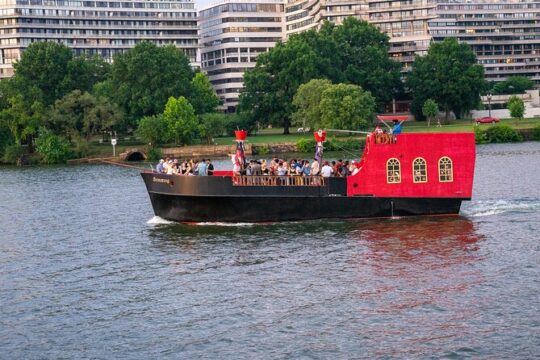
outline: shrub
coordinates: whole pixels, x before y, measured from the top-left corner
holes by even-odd
[[[36,149],[38,153],[42,155],[42,163],[49,164],[63,163],[64,162],[71,157],[71,153],[70,146],[69,142],[65,139],[61,137],[56,135],[49,130],[42,127],[36,140]]]
[[[156,161],[164,157],[160,149],[156,148],[153,148],[149,150],[147,154],[147,159],[151,161]]]
[[[305,152],[303,153],[313,152],[315,148],[315,144],[316,144],[314,139],[301,139],[296,142],[297,151],[300,152]]]
[[[76,136],[73,140],[74,148],[74,153],[73,155],[79,158],[83,158],[88,156],[89,150],[89,146],[88,142],[84,138],[80,136]]]
[[[270,149],[268,145],[264,144],[265,145],[258,146],[257,149],[257,154],[262,155],[266,155],[270,153]]]
[[[475,127],[474,128],[475,140],[476,144],[483,144],[488,143],[488,138],[487,140],[486,132],[479,127],[477,126]]]
[[[491,127],[485,131],[485,134],[488,142],[493,143],[521,142],[522,141],[522,137],[516,130],[511,127],[507,125],[497,125]]]
[[[3,162],[11,164],[18,164],[19,160],[21,159],[25,152],[25,148],[20,145],[16,144],[11,144],[13,145],[7,145],[4,150],[4,153],[2,158]]]
[[[540,125],[537,125],[533,130],[533,139],[539,141],[540,141]]]

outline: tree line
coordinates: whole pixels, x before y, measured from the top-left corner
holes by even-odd
[[[116,56],[113,63],[109,64],[99,57],[74,56],[73,51],[64,45],[52,42],[36,42],[29,46],[18,62],[14,64],[15,76],[0,81],[0,153],[6,162],[16,162],[27,150],[39,152],[41,161],[48,163],[60,162],[71,156],[84,156],[88,149],[88,143],[92,137],[105,131],[130,132],[137,130],[143,140],[155,146],[156,142],[176,141],[179,145],[189,143],[199,138],[209,139],[215,135],[214,117],[207,115],[215,112],[219,102],[207,77],[199,71],[193,70],[183,51],[173,46],[160,47],[148,42],[139,43],[136,47]],[[164,129],[153,138],[152,128]],[[156,120],[148,127],[148,118]]]

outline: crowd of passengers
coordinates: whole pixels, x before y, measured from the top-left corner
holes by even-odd
[[[252,176],[263,175],[286,176],[311,176],[334,177],[345,177],[351,175],[356,175],[359,170],[358,163],[354,161],[350,162],[341,160],[333,161],[324,160],[322,168],[317,160],[299,160],[293,159],[289,161],[276,158],[269,161],[263,160],[250,160],[244,170],[233,169],[234,175],[243,175]],[[214,166],[210,159],[192,160],[180,162],[176,159],[165,158],[160,160],[156,167],[155,171],[159,173],[173,175],[200,176],[212,176],[214,173]]]
[[[358,164],[354,161],[350,162],[341,160],[333,161],[323,161],[322,168],[317,160],[310,161],[308,160],[299,160],[293,159],[289,161],[275,158],[268,163],[266,160],[250,160],[245,170],[245,175],[251,176],[264,175],[289,176],[311,176],[334,177],[345,177],[351,175],[355,175],[359,170]],[[234,175],[241,175],[237,173]]]
[[[156,167],[156,172],[166,174],[173,175],[200,176],[209,176],[213,175],[214,171],[214,166],[210,159],[192,160],[180,162],[176,159],[165,158],[167,159],[161,159]]]

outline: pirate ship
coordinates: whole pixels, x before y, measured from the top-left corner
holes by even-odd
[[[245,164],[244,145],[247,135],[246,131],[238,130],[236,134],[237,149],[234,158],[233,171],[215,171],[213,176],[186,176],[159,174],[151,172],[142,173],[155,214],[165,219],[181,222],[266,222],[331,218],[357,218],[432,215],[458,215],[462,200],[471,200],[475,158],[475,141],[473,133],[405,133],[397,135],[380,131],[366,134],[364,153],[356,164],[359,170],[355,175],[344,177],[244,175],[242,170]],[[326,136],[326,131],[314,132],[316,142],[315,157],[321,163]]]

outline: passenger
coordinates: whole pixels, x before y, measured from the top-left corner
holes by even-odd
[[[308,160],[305,160],[302,168],[302,172],[303,176],[308,176],[312,173],[311,172],[310,164]]]
[[[199,162],[198,167],[198,175],[201,176],[207,176],[207,166],[206,161],[207,160],[203,159]]]
[[[311,170],[310,174],[314,176],[319,175],[320,170],[320,166],[318,161],[315,158],[311,166]]]
[[[164,159],[160,159],[159,162],[156,167],[156,172],[158,173],[162,173],[164,172],[164,168],[163,163],[164,165]]]
[[[261,168],[262,174],[267,175],[268,175],[269,171],[268,166],[267,168],[267,163],[265,159],[264,158],[261,162]]]
[[[397,120],[393,120],[393,125],[394,123],[392,130],[392,134],[395,135],[401,134],[402,128],[401,129],[402,123],[404,121],[400,122]]]
[[[384,133],[383,129],[381,129],[379,125],[377,125],[374,130],[374,133],[377,135],[382,134]]]
[[[325,161],[323,166],[321,169],[321,176],[327,178],[332,176],[334,171],[333,170],[328,161]]]
[[[214,170],[214,166],[211,161],[212,160],[208,159],[206,160],[207,174],[209,176],[213,176]]]
[[[171,160],[169,160],[167,164],[167,173],[168,175],[172,175],[175,174],[175,170],[173,165],[173,161]]]
[[[163,173],[165,173],[165,175],[168,171],[169,164],[170,158],[166,157],[164,162],[163,165]]]
[[[252,168],[252,174],[256,176],[258,176],[262,175],[262,165],[260,161],[254,161]]]
[[[345,161],[342,166],[341,169],[341,176],[343,177],[347,177],[349,174],[349,161]]]
[[[352,163],[352,169],[351,174],[352,176],[356,175],[359,171],[358,163],[354,161]]]
[[[250,160],[249,163],[246,168],[246,175],[248,176],[253,175],[253,166],[254,160]]]

